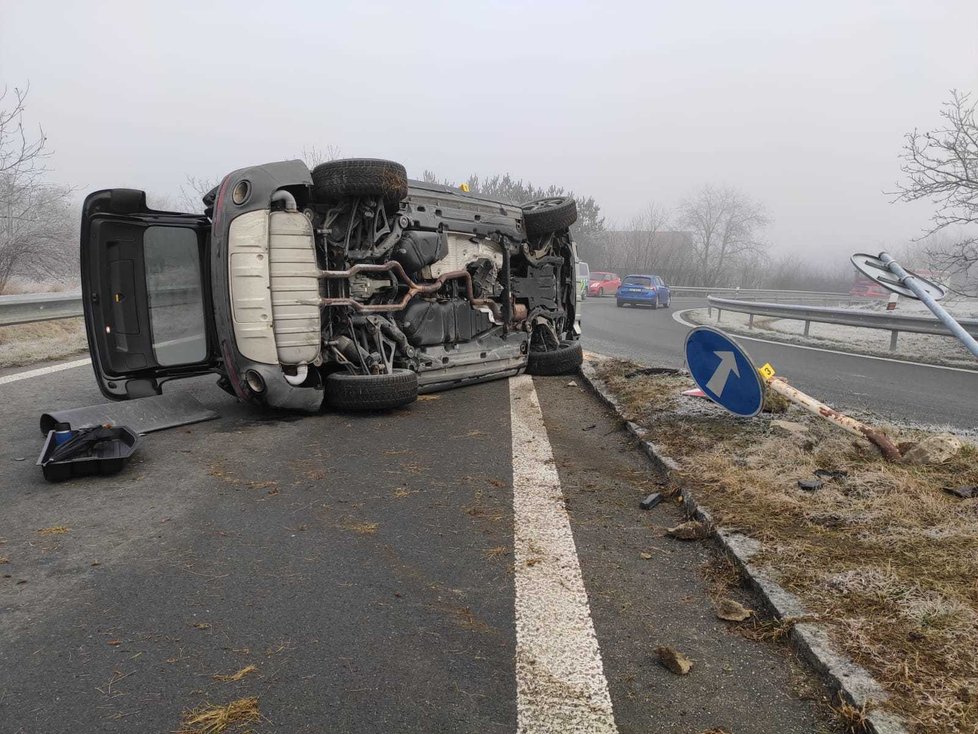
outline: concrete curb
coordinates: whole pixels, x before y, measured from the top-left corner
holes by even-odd
[[[792,628],[789,639],[795,649],[847,703],[866,712],[867,731],[871,734],[909,734],[900,717],[879,710],[874,707],[887,699],[888,694],[868,671],[835,650],[825,629],[812,622],[798,622]],[[684,487],[680,491],[686,511],[691,516],[715,528],[715,537],[720,546],[736,563],[752,587],[779,619],[806,617],[806,611],[800,599],[780,586],[766,571],[751,563],[751,559],[761,550],[761,543],[752,538],[716,527],[708,510],[697,503],[690,490]],[[608,389],[605,383],[597,377],[592,360],[601,358],[594,354],[590,360],[586,359],[581,368],[581,375],[600,399],[616,411],[628,430],[639,442],[640,447],[653,463],[667,474],[677,471],[680,466],[646,438],[649,432],[626,418],[621,406]]]

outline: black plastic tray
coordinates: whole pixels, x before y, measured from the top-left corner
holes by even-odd
[[[111,475],[120,471],[138,446],[139,436],[126,426],[117,426],[110,429],[111,437],[103,442],[88,455],[57,462],[43,463],[54,450],[54,431],[49,431],[37,462],[42,468],[43,476],[50,481],[60,481],[80,476],[97,475]]]

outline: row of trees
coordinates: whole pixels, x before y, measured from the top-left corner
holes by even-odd
[[[4,89],[0,96],[0,293],[4,292],[13,277],[18,276],[35,280],[60,279],[71,276],[77,268],[77,230],[78,214],[72,205],[72,189],[48,181],[47,161],[51,155],[42,128],[33,133],[25,128],[24,117],[29,89]]]

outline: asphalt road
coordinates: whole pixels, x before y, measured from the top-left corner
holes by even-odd
[[[736,340],[748,351],[756,364],[770,363],[795,386],[838,409],[877,416],[890,420],[974,430],[978,425],[978,372],[909,363],[796,346],[737,336]],[[705,307],[703,299],[675,298],[670,309],[617,308],[613,297],[587,299],[582,312],[584,348],[595,352],[677,367],[682,367],[684,339],[690,327],[675,318],[685,309]]]
[[[88,366],[2,383],[0,439],[0,733],[177,732],[186,710],[257,695],[263,720],[249,725],[254,732],[456,732],[575,731],[695,734],[718,726],[732,732],[807,734],[830,730],[820,690],[779,646],[749,641],[715,619],[702,566],[712,558],[709,544],[671,541],[662,530],[680,520],[679,508],[667,503],[643,514],[636,503],[660,483],[618,422],[592,395],[560,378],[521,378],[451,391],[384,415],[264,415],[235,402],[204,377],[168,388],[190,391],[222,416],[215,421],[149,435],[130,465],[120,475],[48,485],[33,462],[42,444],[36,421],[43,410],[102,402]],[[672,645],[696,661],[691,675],[679,678],[656,663],[654,649]],[[668,312],[624,314],[645,324],[670,321]],[[249,666],[256,669],[239,680],[220,680]],[[516,588],[540,588],[540,596],[517,595]],[[572,652],[587,648],[588,662]]]

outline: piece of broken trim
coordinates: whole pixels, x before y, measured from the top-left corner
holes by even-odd
[[[40,430],[44,436],[58,423],[66,423],[75,429],[99,425],[126,425],[137,433],[142,434],[214,419],[220,416],[214,411],[206,408],[191,394],[184,392],[170,394],[44,413],[40,419]]]

